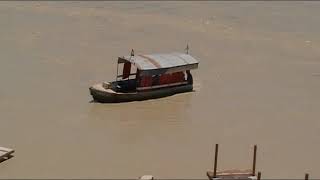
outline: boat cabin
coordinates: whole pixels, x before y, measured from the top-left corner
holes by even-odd
[[[180,86],[182,85],[193,84],[193,79],[190,70],[198,68],[198,61],[189,54],[181,53],[156,54],[142,55],[134,55],[133,50],[130,56],[118,57],[117,70],[116,81],[114,82],[113,89],[119,92],[145,91],[167,87]]]

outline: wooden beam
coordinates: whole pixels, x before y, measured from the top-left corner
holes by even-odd
[[[217,166],[218,152],[218,144],[216,144],[215,147],[215,152],[214,167],[213,178],[216,178],[217,176]]]
[[[260,180],[261,178],[261,172],[258,172],[257,180]]]
[[[124,76],[122,75],[117,75],[117,78],[122,78]],[[129,76],[136,75],[138,73],[131,73],[133,74],[129,74]]]
[[[256,159],[257,149],[257,145],[254,145],[254,149],[253,160],[252,175],[255,176],[256,166]]]

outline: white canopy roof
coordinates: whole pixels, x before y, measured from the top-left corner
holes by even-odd
[[[142,74],[147,75],[161,74],[165,73],[169,73],[194,69],[198,68],[198,64],[199,62],[194,58],[191,55],[183,53],[169,53],[165,54],[157,54],[139,55],[131,56],[119,57],[118,59],[118,63],[130,62],[134,65],[140,70]]]

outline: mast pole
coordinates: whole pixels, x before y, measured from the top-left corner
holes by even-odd
[[[130,63],[131,63],[131,59],[134,55],[134,50],[132,48],[130,59]],[[129,84],[130,76],[130,72],[128,78],[128,82]],[[130,66],[131,69],[131,64]],[[131,71],[131,70],[130,69],[130,71]]]
[[[118,80],[118,71],[119,61],[117,61],[117,65],[116,78],[116,83]]]

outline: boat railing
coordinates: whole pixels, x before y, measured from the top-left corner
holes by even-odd
[[[242,170],[237,170],[217,171],[218,152],[218,149],[219,147],[217,143],[215,146],[215,153],[213,171],[208,171],[207,174],[209,180],[216,179],[240,179],[247,180],[254,179],[258,179],[260,180],[261,174],[262,173],[258,172],[258,176],[257,178],[256,171],[256,162],[257,148],[256,144],[254,147],[253,156],[253,160],[252,169],[248,170],[240,171]]]
[[[146,90],[156,89],[160,88],[169,87],[181,85],[185,85],[189,83],[186,81],[182,81],[184,82],[179,82],[167,84],[158,85],[154,85],[145,87],[139,87],[135,88],[139,91]]]
[[[136,73],[133,73],[129,74],[129,76],[134,76],[138,74]],[[120,75],[118,75],[117,78],[121,78],[125,75],[122,74]]]

